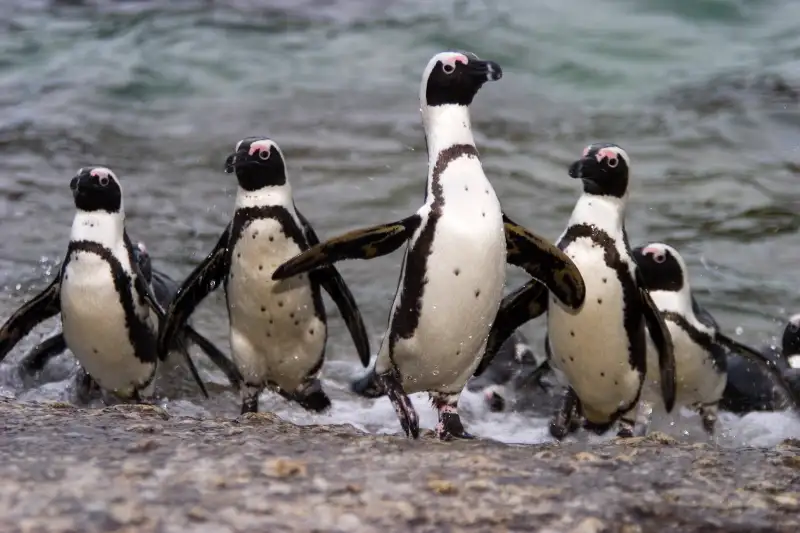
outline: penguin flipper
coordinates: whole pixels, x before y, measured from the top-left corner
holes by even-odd
[[[227,250],[231,228],[230,224],[223,232],[214,248],[183,282],[167,308],[165,317],[159,329],[157,352],[160,360],[165,360],[168,353],[174,344],[174,339],[180,332],[197,305],[213,290],[219,287],[227,274],[229,268]]]
[[[524,269],[531,276],[546,286],[563,305],[573,310],[580,309],[585,299],[585,285],[582,275],[572,260],[556,246],[545,239],[533,233],[511,220],[507,215],[503,214],[507,251],[507,263]]]
[[[0,361],[2,361],[18,342],[40,323],[54,316],[60,312],[60,292],[61,270],[45,289],[32,299],[20,307],[5,323],[0,330]]]
[[[640,270],[636,269],[636,279],[640,294],[644,318],[651,338],[657,350],[660,374],[660,385],[666,411],[670,413],[674,407],[677,392],[676,375],[676,367],[674,353],[674,347],[671,335],[661,313],[645,287],[644,281],[641,276]]]
[[[190,340],[203,350],[211,361],[222,371],[229,380],[234,388],[238,391],[241,387],[244,380],[236,365],[227,357],[209,340],[198,332],[191,326],[187,325],[185,328],[186,333]]]
[[[777,385],[782,389],[782,391],[790,401],[793,410],[800,411],[800,391],[796,390],[790,385],[781,371],[776,366],[774,362],[770,360],[757,350],[752,348],[737,341],[718,331],[716,337],[717,342],[727,349],[737,353],[753,362]]]
[[[342,317],[346,324],[356,347],[360,359],[365,369],[369,365],[371,354],[369,339],[363,319],[354,297],[337,269],[332,265],[311,272],[309,276],[313,282],[322,286],[334,301],[340,312]],[[313,228],[305,217],[295,208],[304,228],[307,240],[310,246],[317,246],[320,241]]]
[[[272,280],[279,280],[284,279],[347,259],[370,259],[388,254],[394,251],[407,241],[423,220],[419,214],[415,214],[402,220],[390,223],[352,231],[313,246],[279,266],[272,275]]]
[[[63,333],[57,333],[46,339],[34,347],[20,362],[20,366],[24,373],[30,375],[42,370],[47,363],[54,357],[64,352],[67,348]]]
[[[483,356],[473,376],[479,376],[486,370],[505,341],[521,326],[525,323],[540,316],[546,312],[548,304],[548,290],[543,284],[533,279],[503,298],[488,337],[486,348]]]

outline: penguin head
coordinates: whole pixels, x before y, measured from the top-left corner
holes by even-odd
[[[647,289],[653,292],[657,291],[680,292],[688,286],[685,263],[679,253],[671,246],[661,243],[652,243],[633,249],[633,257],[640,271]]]
[[[474,97],[485,82],[499,80],[502,76],[502,69],[498,64],[492,61],[482,61],[473,53],[448,51],[439,53],[433,56],[428,63],[422,77],[420,100],[423,107],[432,107],[448,105],[470,106]]]
[[[782,341],[782,352],[786,360],[790,367],[800,369],[800,314],[794,314],[789,320],[784,330]]]
[[[74,202],[77,209],[88,212],[105,211],[111,213],[119,213],[122,208],[122,192],[121,185],[117,177],[110,169],[100,166],[90,166],[80,168],[70,182],[70,188],[73,192]]]
[[[249,137],[238,141],[234,153],[228,156],[225,163],[225,172],[230,173],[235,172],[240,187],[246,191],[256,191],[268,187],[277,187],[285,185],[287,181],[285,164],[282,152],[277,144],[267,137]]]
[[[571,164],[568,171],[570,177],[583,180],[584,192],[588,194],[622,198],[626,196],[628,187],[630,160],[625,150],[613,143],[593,143],[585,148],[581,158]]]

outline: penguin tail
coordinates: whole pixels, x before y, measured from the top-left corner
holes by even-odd
[[[376,398],[386,395],[384,388],[380,382],[374,368],[365,375],[351,382],[350,388],[353,393],[366,398]]]

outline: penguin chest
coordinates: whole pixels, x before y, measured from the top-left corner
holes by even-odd
[[[278,221],[273,219],[257,219],[246,224],[232,251],[227,291],[231,333],[231,349],[233,358],[247,382],[255,385],[273,381],[285,390],[294,390],[318,364],[323,354],[326,337],[326,325],[319,288],[311,283],[307,274],[301,274],[286,280],[274,281],[270,278],[278,266],[301,252],[300,246],[288,236]]]
[[[588,238],[578,238],[563,250],[574,262],[583,275],[586,287],[586,298],[583,308],[574,315],[563,309],[551,295],[547,318],[549,343],[551,348],[553,365],[563,372],[583,404],[588,417],[594,412],[593,422],[606,422],[601,419],[616,413],[621,407],[630,405],[638,395],[643,378],[630,364],[630,353],[641,343],[641,356],[644,357],[644,329],[641,314],[637,318],[638,306],[632,308],[632,302],[626,302],[624,282],[636,289],[626,267],[621,274],[606,262],[606,253],[603,247]],[[626,329],[626,314],[630,317]]]
[[[404,389],[410,393],[418,391],[460,392],[474,371],[500,303],[506,275],[506,248],[502,214],[494,192],[487,184],[475,184],[471,197],[455,200],[448,196],[440,214],[432,213],[410,250],[402,286],[402,294],[392,327],[396,335],[393,358],[404,378]],[[413,320],[416,327],[405,332],[402,328]],[[456,192],[468,194],[460,184]]]
[[[150,379],[155,367],[155,342],[153,325],[149,318],[149,309],[145,303],[138,301],[132,288],[130,278],[123,271],[115,272],[109,263],[94,253],[76,251],[71,254],[63,271],[60,293],[63,334],[68,346],[84,368],[100,386],[126,396]],[[139,356],[143,354],[149,359],[145,361],[138,359],[134,341],[143,344]],[[131,329],[134,323],[141,324],[138,337],[134,339]]]
[[[727,382],[727,373],[719,371],[716,367],[710,350],[715,346],[702,346],[681,326],[670,320],[665,320],[673,341],[676,370],[676,403],[680,405],[691,406],[697,403],[712,403],[720,400]],[[645,396],[647,401],[664,409],[662,396],[661,398],[659,368],[657,351],[652,340],[648,334],[647,339],[647,389]]]

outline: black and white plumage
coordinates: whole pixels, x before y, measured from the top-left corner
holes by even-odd
[[[134,260],[146,282],[150,287],[157,302],[163,307],[167,307],[177,292],[179,287],[178,283],[166,274],[152,267],[152,259],[144,243],[139,241],[134,248]],[[212,362],[221,369],[234,387],[238,387],[241,381],[241,377],[236,368],[226,356],[210,341],[187,324],[182,333],[173,346],[173,350],[180,351],[187,361],[189,356],[186,350],[189,342],[196,344],[204,351]],[[30,375],[42,370],[50,360],[68,349],[63,332],[58,332],[45,339],[34,347],[20,362],[20,368],[23,375]]]
[[[156,319],[163,313],[135,260],[133,246],[125,230],[125,218],[121,185],[115,174],[106,167],[83,167],[70,182],[76,208],[67,253],[58,273],[46,289],[24,305],[8,319],[0,330],[0,358],[4,358],[12,348],[39,323],[60,313],[65,344],[79,361],[81,368],[77,377],[79,398],[86,398],[94,384],[122,399],[138,401],[152,394],[154,377],[158,364],[156,352]],[[188,359],[190,370],[205,395],[205,389],[192,362]]]
[[[663,243],[651,243],[634,249],[634,258],[640,270],[642,279],[658,309],[666,322],[673,340],[676,366],[676,405],[694,408],[701,416],[703,427],[710,435],[714,433],[719,405],[726,387],[728,372],[728,352],[734,352],[756,364],[790,398],[794,396],[780,371],[770,360],[758,351],[743,344],[722,333],[712,315],[697,302],[692,293],[685,261],[676,249]],[[646,431],[650,411],[652,407],[664,408],[658,393],[659,375],[651,370],[657,365],[657,358],[652,341],[648,337],[648,377],[643,393],[642,430]],[[791,401],[797,406],[797,398]]]
[[[224,286],[229,319],[232,358],[243,378],[241,413],[258,411],[258,395],[267,387],[313,411],[323,411],[331,405],[317,378],[323,365],[328,332],[326,315],[321,292],[323,287],[336,303],[350,331],[362,362],[366,366],[369,360],[369,343],[365,327],[352,295],[334,266],[285,281],[274,281],[271,276],[277,266],[318,242],[314,229],[295,206],[283,154],[275,141],[262,137],[249,137],[238,142],[234,152],[226,161],[225,170],[236,174],[238,188],[233,218],[210,253],[184,281],[167,311],[167,316],[159,335],[159,353],[165,351],[198,304],[215,288]]]
[[[579,413],[583,415],[585,428],[604,434],[615,422],[620,421],[618,436],[632,436],[635,416],[646,371],[646,323],[656,343],[663,396],[668,412],[672,409],[675,395],[673,346],[666,326],[642,282],[631,252],[625,229],[625,210],[629,193],[630,158],[620,146],[608,143],[596,143],[585,147],[581,158],[569,165],[569,176],[583,182],[583,192],[572,213],[565,231],[558,240],[557,246],[566,253],[582,272],[586,287],[585,304],[576,312],[561,305],[534,283],[529,283],[508,295],[503,301],[487,347],[487,360],[511,332],[527,321],[547,312],[547,333],[546,347],[551,366],[562,373],[569,385],[561,407],[551,423],[550,433],[558,439],[565,437]]]
[[[441,52],[430,59],[421,79],[420,101],[428,151],[429,167],[424,206],[404,220],[352,232],[317,245],[279,267],[273,278],[286,279],[344,259],[369,259],[387,254],[408,243],[387,329],[373,368],[358,389],[370,396],[388,394],[407,436],[419,436],[418,416],[406,394],[427,391],[440,416],[436,433],[440,439],[469,438],[456,409],[460,394],[478,364],[502,295],[507,262],[524,268],[567,304],[577,308],[583,301],[583,284],[579,272],[558,249],[505,217],[495,192],[483,171],[471,129],[469,107],[484,82],[501,79],[501,66],[468,53]]]

